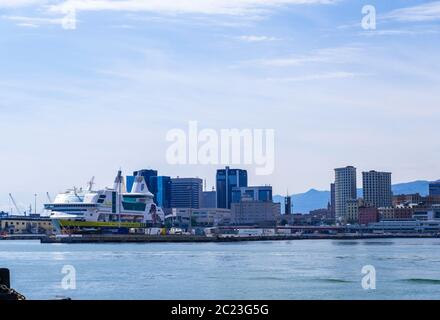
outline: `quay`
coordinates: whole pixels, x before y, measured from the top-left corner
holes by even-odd
[[[189,243],[224,242],[264,241],[308,240],[356,240],[379,239],[410,238],[440,238],[437,234],[411,234],[405,233],[403,234],[347,234],[325,235],[316,235],[312,234],[294,235],[260,236],[213,236],[181,235],[120,235],[116,234],[112,235],[89,235],[75,236],[55,237],[51,236],[43,237],[39,239],[41,243],[69,243],[73,244],[86,243],[171,243],[180,243],[184,242]]]
[[[47,238],[48,236],[44,234],[5,234],[7,235],[2,235],[0,236],[0,240],[41,240]]]

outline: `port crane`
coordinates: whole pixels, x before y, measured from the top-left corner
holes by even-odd
[[[94,180],[95,182],[95,177],[94,175],[88,183],[87,182],[88,188],[87,192],[88,190],[90,193],[93,189],[93,185],[95,184]]]
[[[10,192],[9,195],[9,196],[18,214],[20,215],[24,212],[24,215],[26,215],[26,211],[22,211],[21,211],[16,202],[14,198]]]

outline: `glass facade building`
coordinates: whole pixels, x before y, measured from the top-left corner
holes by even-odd
[[[157,193],[154,200],[157,205],[162,208],[171,208],[171,187],[172,181],[171,183],[171,178],[167,176],[159,176],[157,177],[152,177],[153,184],[156,185],[157,189]]]
[[[200,208],[202,200],[202,179],[196,178],[176,178],[171,180],[171,208],[192,208],[196,209]]]
[[[429,184],[429,195],[432,196],[440,196],[440,181],[436,181],[438,182],[433,182]]]
[[[272,186],[254,186],[252,187],[236,187],[232,189],[232,203],[238,203],[242,201],[250,200],[257,201],[266,201],[264,202],[272,201]]]
[[[217,204],[218,208],[223,208],[230,209],[232,201],[232,192],[233,188],[240,187],[248,187],[248,176],[246,170],[236,169],[230,169],[228,166],[224,169],[217,170],[216,180],[217,198]]]

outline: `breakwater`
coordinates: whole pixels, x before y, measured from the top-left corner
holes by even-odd
[[[201,243],[212,242],[232,242],[255,241],[274,241],[297,240],[347,240],[370,239],[414,238],[438,238],[438,235],[426,234],[406,234],[347,234],[325,235],[306,234],[300,235],[266,236],[213,236],[209,237],[205,236],[185,235],[96,235],[69,236],[63,237],[44,237],[39,240],[43,243],[153,243],[157,242],[161,243],[172,242],[176,243],[185,242]]]

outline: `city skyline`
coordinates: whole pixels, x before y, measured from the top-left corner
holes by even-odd
[[[119,8],[111,8],[110,1],[100,1],[97,7],[88,7],[81,1],[76,13],[76,30],[67,30],[62,27],[63,6],[74,2],[57,0],[2,0],[0,4],[0,33],[4,50],[0,50],[0,109],[1,159],[0,210],[9,208],[8,193],[13,193],[21,204],[34,203],[33,194],[39,193],[38,203],[42,203],[47,191],[53,195],[75,185],[82,186],[94,175],[99,186],[110,186],[119,167],[126,173],[146,167],[157,169],[161,175],[206,178],[208,189],[215,185],[215,170],[225,166],[205,165],[171,165],[166,163],[167,132],[176,128],[186,130],[189,121],[196,120],[200,127],[216,130],[235,128],[275,129],[275,171],[269,176],[255,176],[253,166],[229,165],[247,169],[251,185],[272,184],[275,194],[298,193],[311,189],[328,190],[333,178],[333,169],[351,164],[360,169],[393,172],[393,183],[440,179],[440,168],[436,162],[440,155],[435,139],[440,115],[438,108],[440,79],[438,65],[440,25],[440,1],[368,1],[377,9],[377,30],[363,30],[361,25],[363,1],[297,0],[275,1],[187,1],[178,5],[163,1],[148,5],[143,1],[133,8],[133,1],[120,1]]]
[[[22,201],[21,197],[22,193],[13,193],[13,195],[20,208],[27,212],[30,205],[34,211],[35,194],[37,194],[37,208],[42,207],[44,203],[48,203],[47,194],[52,197],[59,193],[64,192],[68,189],[75,188],[80,188],[84,189],[88,188],[91,182],[90,179],[88,181],[77,185],[68,186],[53,193],[49,191],[41,191],[27,195],[28,202]],[[139,171],[156,171],[159,178],[169,177],[172,180],[199,179],[201,180],[200,184],[203,191],[210,192],[214,190],[217,192],[215,182],[213,186],[209,186],[206,182],[207,180],[202,177],[190,176],[169,176],[159,170],[149,168],[145,169],[138,168],[133,170],[125,172],[122,172],[128,192],[129,192],[134,181],[129,181],[129,178],[133,178],[132,173],[136,173]],[[288,195],[292,197],[296,195],[304,194],[313,190],[320,192],[329,192],[329,204],[331,201],[330,195],[331,189],[331,184],[334,184],[334,176],[333,179],[328,186],[328,188],[318,189],[311,187],[310,189],[296,193],[288,192]],[[364,182],[362,178],[364,173],[375,172],[377,171],[373,170],[357,172],[358,167],[355,167],[356,175],[356,190],[358,194],[362,188]],[[102,189],[111,186],[114,180],[114,177],[109,180],[107,184],[97,182],[96,176],[93,176],[93,182],[94,190]],[[8,199],[9,204],[0,205],[0,211],[8,212],[11,211],[15,212],[14,204]],[[263,187],[265,186],[270,187],[276,190],[276,186],[269,183],[257,184],[250,180],[248,184],[250,188]],[[393,186],[396,185],[421,181],[420,179],[412,181],[396,182],[392,180],[391,182]],[[273,197],[282,197],[286,196],[286,193],[280,193],[273,191]],[[440,181],[440,179],[428,179],[427,181],[435,183]],[[347,167],[335,168],[334,170],[353,167],[348,165]],[[239,168],[233,168],[232,170],[244,170]],[[224,171],[224,167],[217,170]],[[357,194],[354,198],[360,198]],[[216,176],[216,171],[214,171],[214,175]],[[430,193],[428,189],[426,193]],[[46,200],[41,200],[42,197]]]

